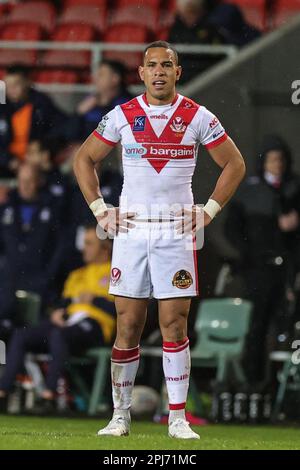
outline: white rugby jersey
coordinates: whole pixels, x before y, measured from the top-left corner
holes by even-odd
[[[120,141],[122,146],[122,159],[124,175],[124,180],[120,203],[121,210],[134,211],[143,216],[155,216],[170,213],[169,206],[175,204],[182,206],[186,204],[193,204],[192,180],[197,158],[199,143],[208,148],[216,147],[227,139],[227,134],[217,118],[204,107],[181,95],[177,94],[173,102],[167,105],[154,106],[149,104],[145,94],[139,96],[124,104],[117,106],[103,117],[94,133],[96,137],[108,144],[113,146]]]

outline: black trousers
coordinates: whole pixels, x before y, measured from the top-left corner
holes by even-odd
[[[253,309],[248,336],[246,342],[246,348],[244,360],[244,365],[247,377],[250,383],[260,382],[265,379],[266,363],[267,360],[266,349],[271,324],[277,324],[285,314],[285,297],[286,273],[284,267],[264,267],[249,269],[244,271],[243,276],[245,281],[248,299],[253,302]]]
[[[49,366],[46,378],[46,387],[55,393],[58,380],[62,374],[70,354],[78,354],[83,353],[85,349],[92,347],[101,346],[104,344],[102,332],[99,324],[93,319],[87,318],[71,326],[59,327],[51,323],[50,320],[45,320],[38,326],[31,328],[20,328],[15,330],[9,344],[6,361],[6,365],[4,373],[0,380],[0,389],[8,391],[13,387],[16,376],[22,369],[24,362],[24,357],[27,352],[40,353],[50,353],[52,357]]]

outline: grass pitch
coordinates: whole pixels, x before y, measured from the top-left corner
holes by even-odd
[[[300,450],[300,428],[295,427],[261,426],[210,425],[193,428],[201,434],[201,441],[182,441],[168,438],[166,426],[149,422],[133,422],[131,436],[119,438],[101,437],[96,436],[97,430],[108,422],[107,421],[90,419],[47,418],[10,416],[0,415],[0,450],[7,450],[107,450],[212,450],[257,450],[261,449],[272,450],[287,449]]]

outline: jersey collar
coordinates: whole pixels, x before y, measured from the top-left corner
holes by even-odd
[[[178,98],[178,94],[177,92],[172,102],[165,105],[161,105],[164,106],[173,106],[176,102]],[[150,106],[147,99],[146,94],[145,92],[142,96],[142,98],[145,104],[149,107],[150,107]]]

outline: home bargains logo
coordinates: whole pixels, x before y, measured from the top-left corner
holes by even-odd
[[[140,158],[167,160],[165,161],[180,159],[189,159],[194,158],[194,145],[157,144],[153,143],[154,144],[139,144],[138,143],[134,144],[124,145],[124,157],[131,159],[142,159]]]

